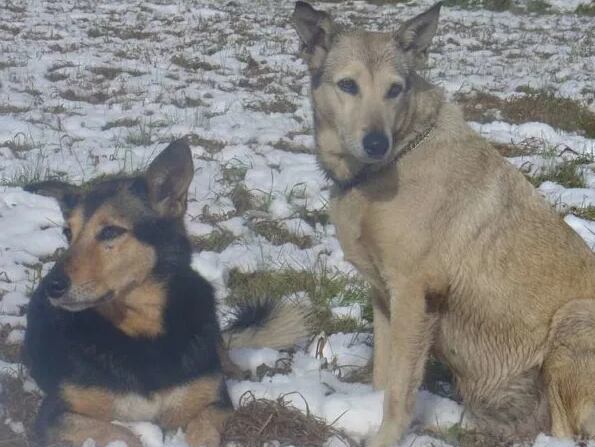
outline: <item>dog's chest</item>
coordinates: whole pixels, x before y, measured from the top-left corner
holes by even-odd
[[[345,259],[354,265],[373,285],[379,289],[384,289],[383,282],[373,262],[368,249],[362,240],[363,219],[365,215],[366,209],[365,203],[355,194],[347,194],[342,196],[332,198],[330,205],[330,217],[336,228],[336,233],[344,253]]]

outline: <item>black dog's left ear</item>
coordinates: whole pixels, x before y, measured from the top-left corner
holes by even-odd
[[[194,170],[191,152],[187,143],[183,140],[178,140],[173,142],[157,156],[149,166],[145,174],[149,192],[149,199],[152,207],[161,217],[182,218],[187,208],[187,192],[193,177]]]
[[[398,44],[403,51],[407,52],[411,51],[415,57],[417,68],[425,62],[428,49],[436,32],[441,7],[443,3],[439,2],[428,10],[407,21],[402,24],[396,33],[396,39]]]
[[[63,215],[66,217],[78,204],[82,193],[80,187],[64,182],[56,180],[49,180],[26,185],[24,188],[25,191],[41,195],[55,198],[57,200]]]

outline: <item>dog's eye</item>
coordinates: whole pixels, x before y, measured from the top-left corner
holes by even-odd
[[[67,241],[67,242],[71,242],[72,238],[72,230],[68,227],[64,227],[62,230],[63,235],[64,235]]]
[[[352,79],[347,78],[340,80],[337,84],[337,86],[343,91],[351,95],[355,95],[358,93],[359,89],[357,83]]]
[[[124,234],[127,230],[123,227],[113,226],[107,226],[102,229],[98,234],[97,239],[101,241],[105,241],[112,240]]]
[[[387,98],[395,98],[401,93],[403,88],[402,88],[401,84],[393,83],[387,92],[386,95]]]

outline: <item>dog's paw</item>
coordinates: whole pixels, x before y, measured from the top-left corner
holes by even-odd
[[[213,426],[206,418],[201,420],[193,420],[188,426],[186,432],[186,441],[190,447],[219,447],[221,443],[221,435],[215,426]]]
[[[89,439],[93,439],[94,443],[97,447],[105,447],[113,443],[118,441],[126,443],[127,447],[143,447],[141,440],[131,432],[129,430],[122,428],[120,431],[120,427],[116,427],[112,430],[107,431],[102,434],[96,434]]]
[[[393,447],[397,445],[400,439],[401,435],[399,428],[394,426],[389,427],[382,425],[378,433],[368,442],[367,447]]]

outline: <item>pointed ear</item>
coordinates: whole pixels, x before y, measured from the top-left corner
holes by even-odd
[[[26,185],[24,188],[25,191],[41,195],[55,198],[58,202],[64,216],[67,216],[78,204],[82,195],[82,192],[80,187],[56,180],[49,180]]]
[[[396,40],[401,49],[406,52],[412,52],[416,63],[416,68],[421,68],[424,64],[427,58],[427,52],[437,28],[440,9],[443,3],[439,2],[428,10],[402,24],[396,34]]]
[[[149,166],[145,174],[149,192],[149,198],[151,206],[160,216],[165,217],[181,218],[185,213],[187,205],[187,192],[193,177],[194,169],[190,148],[184,140],[178,140],[173,142],[157,156]]]
[[[314,9],[310,4],[302,1],[297,1],[291,18],[301,42],[301,56],[309,65],[310,71],[314,71],[320,68],[328,51],[335,26],[328,13]]]

